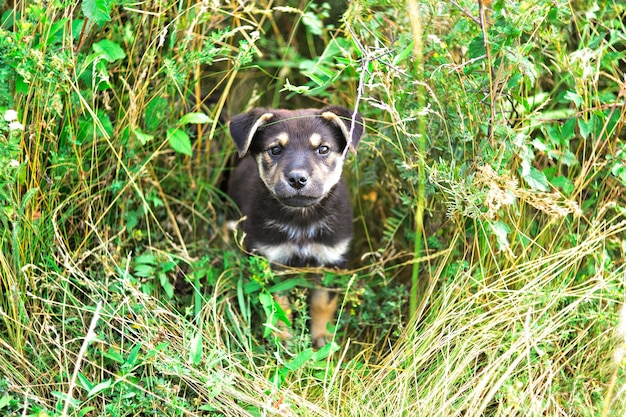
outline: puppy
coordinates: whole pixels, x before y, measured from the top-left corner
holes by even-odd
[[[297,267],[328,267],[345,268],[349,246],[353,234],[352,211],[347,188],[342,178],[342,168],[348,148],[355,151],[365,128],[360,115],[340,106],[333,106],[321,109],[287,110],[257,108],[232,118],[229,129],[241,160],[230,179],[228,193],[245,217],[242,225],[247,249],[265,256],[271,263]],[[333,320],[337,306],[337,296],[327,290],[319,289],[312,292],[310,304],[312,346],[319,348],[326,343],[328,323]],[[285,299],[276,299],[285,308]]]

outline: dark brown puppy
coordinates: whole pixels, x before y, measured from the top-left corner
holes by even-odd
[[[346,267],[346,257],[353,232],[351,204],[345,183],[342,179],[343,162],[348,149],[355,151],[363,132],[363,121],[360,115],[338,105],[321,109],[291,110],[264,109],[258,108],[232,118],[229,128],[239,154],[242,159],[231,178],[228,192],[245,217],[243,224],[246,248],[264,256],[272,263],[298,267]],[[312,293],[310,305],[312,344],[318,348],[326,343],[328,323],[333,320],[337,305],[337,297],[325,290],[316,290]]]

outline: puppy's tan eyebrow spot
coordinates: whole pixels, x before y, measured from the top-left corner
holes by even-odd
[[[289,141],[289,137],[287,133],[285,132],[283,132],[279,134],[276,137],[280,146],[285,147]]]
[[[309,139],[310,143],[313,148],[316,148],[320,146],[322,142],[322,138],[320,134],[316,133],[313,133],[310,137]]]

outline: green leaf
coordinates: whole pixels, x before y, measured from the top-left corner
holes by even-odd
[[[90,412],[96,409],[95,408],[94,406],[89,406],[80,410],[79,414],[78,412],[78,417],[82,417],[86,415]]]
[[[85,16],[89,19],[95,22],[99,26],[106,22],[110,21],[111,19],[110,13],[112,9],[113,5],[113,1],[109,0],[84,0],[82,3],[82,10]]]
[[[556,146],[560,144],[561,136],[561,130],[559,125],[553,124],[555,125],[549,125],[545,127],[546,134],[550,142],[551,143]]]
[[[574,190],[574,186],[571,180],[564,176],[559,176],[551,179],[550,182],[555,187],[559,188],[567,195],[571,194]]]
[[[161,286],[165,292],[168,299],[172,299],[174,296],[174,288],[166,274],[160,271],[157,275],[159,279]]]
[[[414,41],[412,41],[407,44],[407,46],[395,56],[393,60],[393,64],[394,66],[399,64],[403,62],[412,55],[414,47]]]
[[[585,121],[584,119],[580,118],[578,120],[577,118],[579,131],[583,139],[587,139],[589,135],[593,130],[594,120],[593,118],[590,118],[589,121]]]
[[[28,204],[32,198],[36,195],[40,188],[36,187],[27,191],[22,198],[22,201],[20,205],[20,211],[23,213],[25,211]]]
[[[574,103],[577,108],[581,107],[583,103],[583,99],[582,98],[579,94],[574,91],[569,91],[565,93],[564,98]]]
[[[171,128],[167,130],[167,138],[172,149],[179,153],[186,154],[184,155],[192,156],[192,146],[191,141],[189,137],[185,131],[179,128]]]
[[[315,352],[313,358],[316,362],[319,361],[327,359],[328,357],[340,349],[340,347],[337,343],[333,342],[332,343],[328,343],[324,346]]]
[[[482,57],[486,54],[486,51],[484,39],[482,35],[481,35],[472,39],[469,44],[468,48],[469,58],[473,59],[477,58]]]
[[[104,57],[105,60],[109,62],[114,62],[118,60],[125,59],[126,55],[123,49],[116,43],[107,39],[104,39],[92,45],[93,50],[97,53]]]
[[[88,397],[92,397],[105,390],[109,388],[113,385],[113,383],[112,379],[108,379],[100,383],[95,386],[89,391],[87,395]]]
[[[127,369],[132,368],[137,364],[138,355],[142,345],[138,343],[133,348],[129,354],[128,357],[125,362],[122,366],[123,369]]]
[[[189,358],[189,362],[194,365],[198,365],[202,358],[202,353],[203,347],[202,340],[202,336],[200,331],[193,336],[190,343]]]
[[[86,376],[79,372],[77,376],[81,386],[87,391],[90,391],[94,386],[87,378]]]
[[[561,143],[565,145],[573,138],[575,137],[575,133],[576,119],[574,118],[569,118],[563,125],[561,129]]]
[[[578,162],[578,161],[575,154],[569,150],[566,149],[560,156],[560,162],[569,167],[573,166],[579,163]]]
[[[110,349],[106,352],[103,351],[101,352],[102,356],[106,357],[120,364],[120,365],[124,363],[124,359],[122,355],[118,352],[113,349],[114,348],[108,348]]]
[[[279,320],[291,327],[291,322],[285,312],[282,308],[269,293],[261,292],[258,297],[261,304],[265,313],[268,318],[268,322],[274,327]],[[270,329],[266,328],[266,332]]]
[[[300,277],[301,278],[296,278],[284,280],[285,281],[280,281],[274,285],[268,288],[268,291],[272,293],[285,292],[290,290],[296,287],[305,287],[309,286],[309,282],[307,279]]]
[[[5,394],[0,399],[0,409],[1,409],[8,406],[11,402],[13,399],[13,397],[9,395]]]
[[[301,352],[293,359],[285,364],[286,368],[293,371],[299,369],[304,366],[306,362],[313,358],[315,352],[314,352],[312,348],[308,348]]]
[[[154,274],[155,269],[153,266],[146,264],[137,264],[134,269],[134,275],[138,277],[147,278],[151,278]]]
[[[187,113],[179,120],[179,124],[183,125],[188,124],[206,124],[211,122],[211,120],[206,114],[199,112],[193,113]]]
[[[78,399],[74,398],[69,398],[67,393],[63,392],[56,391],[52,391],[51,394],[52,396],[61,400],[62,401],[66,402],[70,399],[70,405],[73,407],[79,407],[81,403],[82,402]]]
[[[302,15],[302,22],[308,30],[308,32],[318,36],[323,36],[323,22],[313,12],[307,12]]]
[[[152,253],[148,252],[147,252],[140,255],[135,258],[135,263],[140,264],[155,264],[156,262],[156,258]]]
[[[168,108],[168,103],[166,99],[162,97],[155,97],[146,105],[145,116],[145,128],[149,131],[155,131],[159,126],[164,119],[165,121],[165,115]]]
[[[489,224],[498,244],[499,250],[504,251],[510,251],[510,245],[508,239],[508,235],[510,232],[510,228],[504,223],[500,221],[495,221],[493,222],[489,222]]]
[[[522,177],[527,183],[533,189],[545,192],[549,191],[549,186],[548,182],[544,173],[531,166],[528,172],[522,172],[521,175]]]
[[[86,142],[97,138],[112,137],[113,133],[113,125],[108,115],[103,110],[99,110],[96,114],[96,118],[93,118],[89,115],[79,121],[79,129],[76,135],[76,144],[80,145]]]
[[[136,128],[132,130],[135,136],[142,146],[154,139],[154,136],[149,134],[144,133],[140,128]]]

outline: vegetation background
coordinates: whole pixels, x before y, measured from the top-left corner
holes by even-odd
[[[626,411],[626,269],[626,134],[624,130],[626,81],[626,7],[620,0],[369,1],[249,1],[7,0],[0,7],[0,414],[4,416],[295,416],[623,416]],[[354,200],[356,229],[351,270],[324,273],[325,283],[335,285],[342,300],[335,341],[319,351],[311,350],[306,331],[306,288],[318,284],[306,271],[273,272],[262,258],[246,256],[237,245],[241,237],[224,227],[232,209],[223,190],[235,154],[225,126],[229,117],[254,106],[319,107],[329,103],[356,108],[367,120],[367,135],[345,168]],[[297,304],[293,340],[281,345],[270,331],[281,315],[270,294],[290,290]]]

